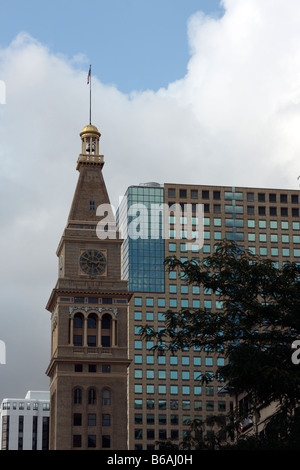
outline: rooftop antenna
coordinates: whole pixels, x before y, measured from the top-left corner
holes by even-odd
[[[90,102],[89,119],[89,124],[91,125],[91,65],[90,65],[88,74],[87,79],[87,84],[89,84],[90,86]]]

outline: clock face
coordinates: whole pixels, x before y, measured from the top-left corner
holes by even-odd
[[[106,257],[102,252],[95,249],[88,249],[81,254],[79,262],[81,270],[86,274],[93,276],[97,276],[103,274],[106,268]]]

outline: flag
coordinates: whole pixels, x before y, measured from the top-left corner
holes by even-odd
[[[90,82],[91,72],[91,67],[90,65],[88,74],[87,79],[87,84],[91,83]]]

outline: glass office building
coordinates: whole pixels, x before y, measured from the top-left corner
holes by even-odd
[[[131,203],[149,204],[157,198],[156,202],[163,203],[163,218],[154,228],[160,230],[164,226],[163,236],[152,239],[135,240],[125,237],[123,249],[123,275],[129,282],[129,288],[134,294],[130,304],[129,321],[129,356],[133,363],[129,366],[128,389],[128,449],[159,449],[158,440],[170,439],[177,446],[189,431],[190,422],[194,419],[205,421],[206,417],[217,413],[224,417],[233,405],[231,398],[221,392],[224,384],[221,375],[216,375],[216,369],[226,363],[222,352],[214,354],[207,350],[187,349],[174,354],[156,355],[152,350],[153,342],[141,340],[140,331],[142,325],[149,324],[156,330],[164,329],[165,311],[173,308],[177,311],[183,308],[195,309],[204,307],[209,311],[222,312],[222,302],[217,294],[203,289],[196,285],[188,285],[177,271],[165,271],[163,262],[166,256],[175,256],[183,261],[189,259],[199,260],[213,253],[217,243],[224,239],[233,240],[253,253],[272,260],[275,266],[281,267],[286,261],[300,262],[300,244],[299,191],[291,190],[174,184],[130,186],[127,192],[127,198],[119,210],[119,225],[133,222],[133,234],[144,228],[138,225],[144,220],[149,231],[149,218],[139,218],[140,214],[129,211]],[[194,241],[189,246],[184,224],[190,216]],[[178,217],[168,209],[178,203],[183,211]],[[200,204],[203,210],[200,225],[199,215],[193,211]],[[204,385],[200,382],[204,374],[213,379]],[[188,204],[193,209],[189,216],[184,211]],[[213,433],[215,429],[206,427],[206,433]]]
[[[165,255],[164,246],[164,230],[163,215],[164,189],[160,185],[153,183],[142,185],[129,187],[125,196],[119,209],[118,219],[120,223],[118,228],[122,231],[121,235],[124,239],[122,263],[122,271],[123,277],[129,281],[129,290],[136,292],[164,292],[164,259]]]

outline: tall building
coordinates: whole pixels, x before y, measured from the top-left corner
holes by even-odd
[[[196,309],[202,307],[222,312],[222,303],[216,294],[190,285],[175,271],[164,271],[163,263],[166,256],[175,256],[183,260],[200,259],[213,253],[215,244],[224,239],[233,240],[253,253],[273,260],[275,265],[282,266],[285,261],[300,261],[299,191],[289,190],[236,187],[220,187],[196,185],[148,183],[128,188],[118,212],[118,225],[125,238],[122,250],[122,269],[124,277],[129,283],[129,289],[134,292],[129,311],[129,355],[132,360],[129,370],[128,390],[129,410],[128,449],[158,449],[157,441],[171,439],[176,446],[188,434],[190,421],[194,419],[203,420],[214,413],[225,415],[233,405],[230,397],[222,393],[223,382],[221,376],[215,376],[216,368],[225,364],[224,355],[194,349],[181,351],[176,354],[156,355],[151,349],[154,343],[142,341],[140,335],[141,326],[147,324],[157,330],[164,329],[165,310],[170,309],[178,310],[182,308]],[[202,385],[200,379],[205,373],[214,379],[206,385]],[[206,428],[205,432],[210,433],[215,431],[211,428]]]
[[[158,441],[172,440],[176,447],[189,432],[191,420],[205,421],[207,417],[217,413],[224,417],[234,405],[231,398],[225,394],[222,377],[215,372],[226,363],[221,350],[218,354],[196,348],[158,355],[152,350],[153,342],[141,340],[141,327],[147,324],[157,331],[165,328],[165,310],[187,308],[196,310],[201,307],[222,313],[222,302],[217,294],[188,283],[177,271],[167,271],[164,266],[165,257],[175,256],[183,261],[190,259],[199,260],[213,253],[217,243],[225,239],[234,241],[255,254],[272,259],[275,265],[281,266],[287,261],[300,261],[300,239],[299,194],[297,190],[288,190],[238,187],[148,183],[129,187],[117,213],[117,231],[102,173],[104,157],[99,154],[100,133],[96,127],[88,124],[81,133],[81,152],[77,161],[78,181],[66,226],[57,249],[58,265],[58,279],[46,307],[51,314],[51,357],[47,372],[50,379],[50,449],[77,449],[152,450],[160,448]],[[200,382],[204,374],[212,380],[207,383]],[[204,433],[211,434],[215,430],[207,426]]]
[[[50,378],[50,450],[93,449],[127,449],[127,370],[129,363],[127,343],[127,314],[130,297],[128,290],[127,281],[121,279],[121,240],[116,233],[114,238],[107,236],[107,228],[104,215],[105,210],[99,218],[99,207],[105,209],[110,203],[102,173],[104,158],[99,152],[100,133],[96,127],[88,124],[81,133],[81,152],[77,161],[79,176],[66,227],[61,238],[57,251],[58,263],[58,280],[51,294],[46,308],[51,314],[51,356],[47,374]]]
[[[49,442],[49,392],[39,391],[28,391],[25,397],[20,399],[12,398],[7,398],[2,401],[0,412],[0,450],[48,450]]]
[[[164,257],[165,253],[164,238],[164,224],[162,206],[164,202],[164,190],[159,184],[149,183],[138,187],[134,186],[129,188],[119,207],[117,214],[121,232],[124,233],[124,240],[122,250],[123,255],[122,260],[122,276],[129,281],[130,290],[134,292],[164,292],[165,288],[165,278]],[[135,216],[138,211],[139,217]]]

